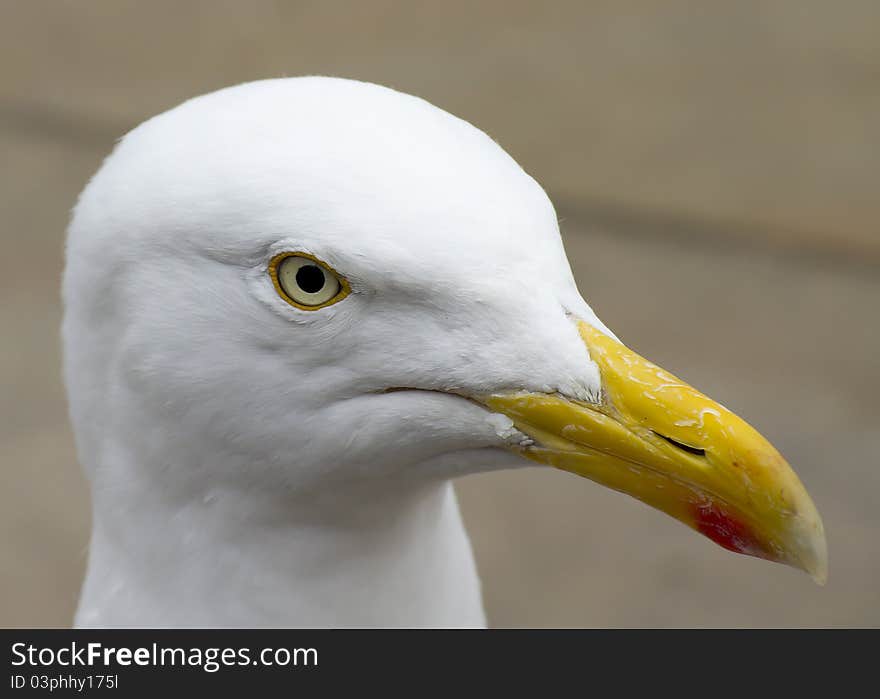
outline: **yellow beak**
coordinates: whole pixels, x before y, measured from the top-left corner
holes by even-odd
[[[583,321],[579,332],[601,374],[603,397],[598,404],[580,402],[557,395],[525,393],[491,396],[480,399],[489,409],[506,415],[536,443],[521,449],[526,457],[585,477],[636,498],[676,518],[729,550],[791,565],[805,570],[821,585],[827,577],[827,550],[822,522],[809,495],[789,465],[767,440],[733,413]]]

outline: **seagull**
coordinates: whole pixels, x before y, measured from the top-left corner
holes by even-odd
[[[81,627],[480,627],[486,624],[477,569],[451,483],[460,475],[526,466],[551,467],[591,479],[669,514],[729,550],[799,567],[822,583],[828,560],[821,518],[798,477],[765,438],[733,413],[629,349],[599,319],[575,287],[552,203],[539,184],[484,132],[421,99],[370,83],[321,76],[256,81],[197,97],[145,122],[123,137],[78,198],[68,231],[63,289],[64,372],[78,455],[90,483],[93,513],[87,570],[74,623]]]

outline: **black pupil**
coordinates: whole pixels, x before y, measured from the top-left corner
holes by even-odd
[[[304,291],[308,293],[315,293],[321,290],[325,284],[325,277],[324,273],[318,266],[312,265],[304,265],[297,270],[296,277],[296,281],[299,287]]]

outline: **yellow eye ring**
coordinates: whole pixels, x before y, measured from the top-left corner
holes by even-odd
[[[351,289],[347,280],[326,264],[310,254],[298,252],[283,252],[269,260],[268,272],[278,295],[289,304],[301,310],[313,311],[335,304],[350,294]]]

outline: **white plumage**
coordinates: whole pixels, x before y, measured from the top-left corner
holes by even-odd
[[[822,578],[826,561],[820,520],[801,485],[769,443],[731,413],[619,345],[578,293],[563,249],[554,210],[542,188],[484,133],[424,101],[375,85],[325,77],[255,82],[199,97],[144,123],[123,139],[81,195],[69,231],[64,290],[65,373],[79,455],[91,482],[94,514],[88,568],[76,621],[80,626],[479,626],[485,624],[475,564],[450,482],[457,474],[527,465],[524,455],[592,478],[662,509],[731,549],[795,564]],[[336,272],[350,294],[326,307],[299,308],[278,288],[273,266],[282,254],[298,254]]]
[[[500,446],[524,438],[507,419],[448,392],[383,390],[412,387],[471,394],[513,388],[583,395],[598,388],[598,376],[567,315],[595,318],[575,290],[551,204],[540,187],[484,133],[419,99],[370,84],[324,77],[256,82],[197,98],[143,124],[124,138],[83,193],[70,226],[65,281],[65,368],[79,453],[92,483],[94,518],[89,567],[76,623],[87,625],[483,625],[478,579],[449,478],[460,473],[527,464]],[[284,249],[307,251],[346,274],[355,292],[345,302],[315,313],[294,309],[278,297],[265,273],[268,258]],[[549,354],[547,337],[562,340]]]

